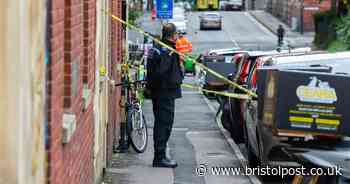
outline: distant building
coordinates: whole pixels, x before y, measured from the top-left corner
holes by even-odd
[[[300,31],[302,27],[305,32],[310,31],[314,31],[314,27],[313,14],[329,10],[331,7],[331,0],[323,0],[321,4],[319,0],[268,0],[266,6],[266,10],[276,17],[290,26],[296,31]]]
[[[250,10],[264,10],[266,8],[267,2],[269,0],[242,0],[245,6],[245,9]]]

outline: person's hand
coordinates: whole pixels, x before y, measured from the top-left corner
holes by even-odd
[[[184,77],[185,75],[185,68],[183,62],[180,62],[181,71],[183,75]]]
[[[179,59],[181,64],[182,63],[184,62],[186,58],[182,55],[181,54]]]

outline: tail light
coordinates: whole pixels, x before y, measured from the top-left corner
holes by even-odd
[[[335,141],[341,139],[341,137],[334,135],[318,135],[313,137],[315,137],[315,139],[319,140],[323,141],[321,140],[326,141]]]

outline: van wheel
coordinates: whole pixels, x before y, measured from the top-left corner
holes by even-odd
[[[253,153],[253,149],[249,143],[249,138],[247,133],[247,129],[245,125],[244,126],[244,132],[245,144],[247,151],[247,158],[249,165],[251,168],[255,168],[261,165],[261,163],[257,156]]]

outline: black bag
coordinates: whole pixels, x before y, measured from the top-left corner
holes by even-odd
[[[146,86],[144,92],[144,97],[147,99],[151,99],[152,97],[152,87],[156,81],[155,81],[157,68],[156,63],[158,59],[159,61],[159,54],[160,56],[159,50],[153,48],[149,50],[146,67],[147,72],[146,79]]]
[[[146,80],[147,82],[145,92],[145,98],[151,98],[152,94],[152,90],[157,89],[168,89],[175,88],[181,85],[183,78],[183,73],[182,73],[178,55],[172,52],[166,48],[157,48],[155,47],[150,50],[149,56],[147,60],[147,67],[146,65],[147,73]]]

